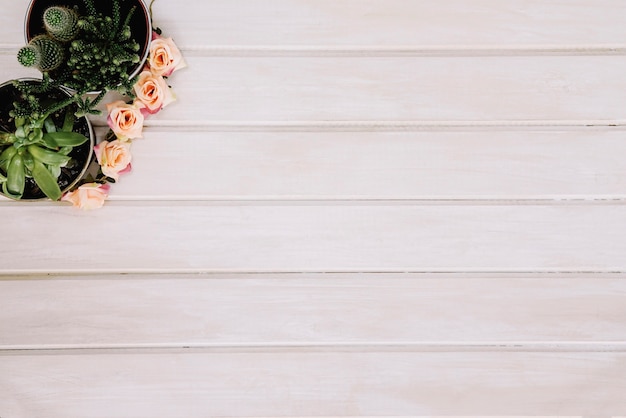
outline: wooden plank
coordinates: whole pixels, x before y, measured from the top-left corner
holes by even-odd
[[[254,0],[232,0],[228,2],[210,3],[200,0],[187,0],[183,8],[177,1],[161,0],[154,4],[155,22],[187,48],[222,46],[272,46],[385,47],[459,46],[464,47],[484,46],[502,47],[532,45],[546,46],[579,45],[597,46],[621,42],[626,36],[623,23],[626,19],[626,13],[619,0],[548,2],[540,0],[476,0],[472,1],[454,0],[423,2],[396,0],[276,0],[261,3]],[[3,29],[3,43],[17,45],[24,42],[23,22],[28,2],[13,2],[6,4],[0,17],[0,25]]]
[[[52,418],[104,418],[132,416],[138,418],[160,416],[188,418],[212,416],[262,416],[465,415],[575,415],[608,416],[626,408],[625,392],[626,355],[622,353],[502,353],[494,352],[472,353],[384,352],[362,353],[338,352],[309,352],[297,350],[292,352],[265,352],[163,353],[63,354],[0,355],[0,408],[6,416],[44,416]]]
[[[220,122],[229,124],[278,122],[415,121],[488,121],[518,124],[526,120],[576,120],[594,124],[599,118],[607,124],[626,119],[626,102],[622,93],[626,88],[626,81],[622,75],[626,70],[626,56],[454,57],[268,57],[245,58],[189,56],[189,68],[175,74],[171,81],[181,103],[174,103],[150,122],[167,120],[181,127]]]
[[[451,121],[518,125],[530,120],[549,122],[569,121],[578,124],[617,124],[626,121],[625,101],[620,92],[626,90],[626,82],[621,76],[626,70],[626,56],[458,57],[266,57],[246,58],[190,56],[188,60],[190,67],[173,75],[171,82],[179,100],[147,123],[154,125],[165,124],[181,128],[197,126],[281,123],[342,123],[349,126],[351,121],[396,122],[401,125],[407,121],[437,122],[445,124]],[[3,79],[37,73],[20,69],[19,64],[10,62],[0,70]]]
[[[0,14],[0,26],[2,35],[1,44],[17,52],[17,48],[25,43],[24,27],[25,15],[27,11],[29,2],[27,1],[22,1],[18,2],[10,2],[3,5],[3,13]],[[3,58],[3,61],[8,61],[8,59]]]
[[[295,275],[277,276],[239,275],[231,277],[172,275],[80,277],[48,280],[0,280],[0,350],[8,348],[146,346],[234,346],[349,344],[474,344],[513,345],[527,342],[564,343],[623,342],[626,338],[625,316],[626,279],[588,276],[583,278],[553,278],[542,276],[527,278],[496,277],[486,278],[459,278],[406,275]]]
[[[410,47],[433,46],[489,46],[605,44],[620,42],[626,38],[626,30],[623,24],[626,19],[626,11],[619,0],[548,2],[540,0],[441,0],[437,2],[396,0],[274,0],[266,2],[251,0],[232,0],[227,2],[207,3],[202,0],[187,0],[183,9],[176,1],[159,1],[154,5],[155,23],[175,35],[178,42],[187,47],[204,46],[317,46],[346,47],[355,46]]]
[[[133,143],[133,173],[125,177],[112,188],[112,199],[194,199],[198,200],[303,199],[581,199],[614,199],[626,197],[623,180],[626,176],[626,150],[625,133],[618,131],[489,131],[347,132],[175,132],[155,128],[146,130],[144,139]]]
[[[625,271],[626,231],[626,208],[622,205],[384,205],[358,204],[330,205],[308,204],[208,205],[198,202],[145,205],[141,203],[111,204],[96,212],[72,211],[64,205],[31,205],[9,202],[0,206],[0,218],[20,220],[3,224],[3,235],[12,238],[0,242],[4,273],[93,272],[223,271],[316,272],[350,271],[354,272],[469,271]]]
[[[359,128],[358,122],[367,122],[372,126],[394,123],[401,129],[406,123],[421,122],[427,125],[432,122],[446,126],[457,121],[480,125],[503,125],[515,127],[537,121],[547,124],[610,125],[626,123],[626,102],[621,92],[626,90],[626,80],[621,76],[626,70],[626,56],[520,56],[382,57],[301,56],[297,57],[222,57],[188,56],[189,67],[174,74],[170,81],[179,100],[148,121],[147,125],[157,126],[164,125],[179,129],[231,126],[263,126],[275,123],[302,125],[305,130],[317,124],[323,127],[334,123],[349,129],[353,126]],[[11,59],[0,69],[0,80],[37,75],[37,71],[20,68],[18,63]],[[104,124],[104,118],[100,118],[98,124]]]

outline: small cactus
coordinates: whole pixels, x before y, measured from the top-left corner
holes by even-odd
[[[17,56],[18,62],[22,65],[26,67],[35,67],[39,63],[40,59],[40,53],[39,49],[32,45],[28,45],[21,48],[18,52]]]
[[[43,19],[47,35],[39,35],[18,53],[18,61],[26,66],[37,68],[52,79],[56,85],[64,85],[82,94],[88,92],[104,92],[123,88],[125,93],[133,97],[133,83],[129,81],[130,76],[137,68],[141,60],[140,52],[141,46],[132,36],[130,22],[138,7],[122,0],[100,0],[101,4],[107,3],[112,7],[108,13],[95,8],[95,0],[82,0],[83,7],[53,6],[45,9]],[[91,102],[78,103],[80,108],[91,112],[99,100]],[[61,30],[64,26],[68,31]]]
[[[24,67],[34,67],[43,72],[54,70],[62,64],[64,57],[64,53],[63,46],[57,41],[46,35],[41,35],[32,39],[29,44],[18,51],[17,59]]]
[[[54,38],[62,42],[68,42],[75,38],[79,30],[79,26],[78,24],[79,18],[76,12],[72,9],[66,7],[56,6],[52,6],[45,10],[43,17],[44,25],[48,33]]]

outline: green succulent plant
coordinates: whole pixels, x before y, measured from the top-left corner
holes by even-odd
[[[54,38],[62,42],[67,42],[72,40],[78,35],[79,29],[79,17],[76,11],[67,7],[59,6],[52,6],[45,10],[43,17],[44,26],[47,32]]]
[[[66,80],[69,85],[80,90],[93,91],[109,90],[116,89],[120,83],[128,82],[129,76],[140,59],[138,52],[141,46],[131,38],[130,20],[136,9],[134,6],[122,21],[119,0],[113,0],[111,14],[106,16],[96,11],[92,0],[84,0],[88,12],[87,16],[82,16],[78,22],[80,30],[79,35],[70,42],[67,66],[71,71],[71,79]],[[127,85],[130,91],[132,83]]]
[[[130,21],[136,9],[135,5],[122,19],[120,0],[111,0],[111,11],[107,15],[97,11],[93,0],[83,0],[87,14],[81,15],[75,9],[59,6],[52,6],[44,11],[44,26],[48,34],[38,36],[18,52],[18,61],[23,65],[37,68],[44,73],[49,73],[57,86],[67,86],[76,91],[76,96],[82,96],[90,92],[100,92],[95,99],[76,99],[79,108],[78,115],[99,114],[96,107],[108,91],[115,90],[132,98],[135,79],[130,79],[133,70],[140,61],[139,51],[141,47],[131,36]]]
[[[75,98],[70,96],[66,99],[49,103],[47,107],[42,106],[43,101],[36,97],[52,87],[25,81],[15,81],[14,86],[20,93],[20,97],[13,105],[13,109],[10,113],[15,129],[4,128],[4,132],[0,132],[0,184],[5,195],[18,199],[23,196],[27,178],[32,178],[43,193],[52,200],[59,200],[63,194],[57,182],[62,168],[73,163],[70,153],[75,147],[83,144],[89,139],[81,134],[73,131],[75,120],[74,110],[72,109]],[[65,112],[62,123],[54,123],[58,112]]]
[[[51,37],[47,35],[41,35],[32,39],[29,44],[23,47],[18,51],[17,58],[19,63],[26,67],[34,67],[43,72],[53,71],[62,64],[65,56],[64,48],[62,44]]]

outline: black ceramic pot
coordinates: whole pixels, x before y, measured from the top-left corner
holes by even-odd
[[[130,21],[131,36],[140,46],[139,56],[140,60],[131,73],[130,78],[136,76],[142,69],[148,56],[150,44],[152,37],[152,25],[148,7],[143,0],[120,0],[121,15],[126,16],[134,6],[136,9]],[[87,11],[83,0],[31,0],[26,13],[25,22],[25,37],[27,42],[38,35],[46,33],[43,23],[43,14],[48,7],[60,5],[70,7],[78,7],[79,14],[86,14]],[[105,15],[111,14],[112,4],[110,0],[94,0],[94,4],[97,10]]]
[[[91,123],[85,116],[76,120],[74,126],[74,131],[86,136],[90,140],[79,146],[75,147],[69,155],[72,159],[68,166],[62,168],[57,183],[64,194],[77,184],[85,174],[92,160],[95,137]],[[13,84],[13,80],[0,84],[0,126],[7,130],[12,131],[15,127],[13,119],[8,115],[13,108],[13,102],[20,100],[20,94]],[[24,193],[20,200],[38,200],[47,198],[32,178],[27,178]],[[62,100],[71,94],[67,91],[58,88],[57,90],[43,94],[39,98],[43,100]],[[55,124],[59,126],[63,124],[66,108],[52,115]],[[31,79],[21,79],[34,83],[39,83],[39,80]]]

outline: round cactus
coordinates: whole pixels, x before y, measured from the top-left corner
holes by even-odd
[[[44,25],[49,34],[54,38],[62,42],[67,42],[75,38],[79,30],[79,26],[78,24],[79,18],[76,12],[72,9],[60,6],[52,6],[45,10],[43,17]]]
[[[17,56],[18,62],[22,65],[26,67],[35,67],[40,61],[40,53],[39,49],[31,45],[26,45],[19,50]]]
[[[63,61],[64,57],[64,53],[63,46],[57,41],[45,35],[41,35],[34,38],[30,41],[28,45],[20,49],[17,56],[18,60],[23,66],[30,67],[35,67],[44,72],[53,70],[59,67]]]

